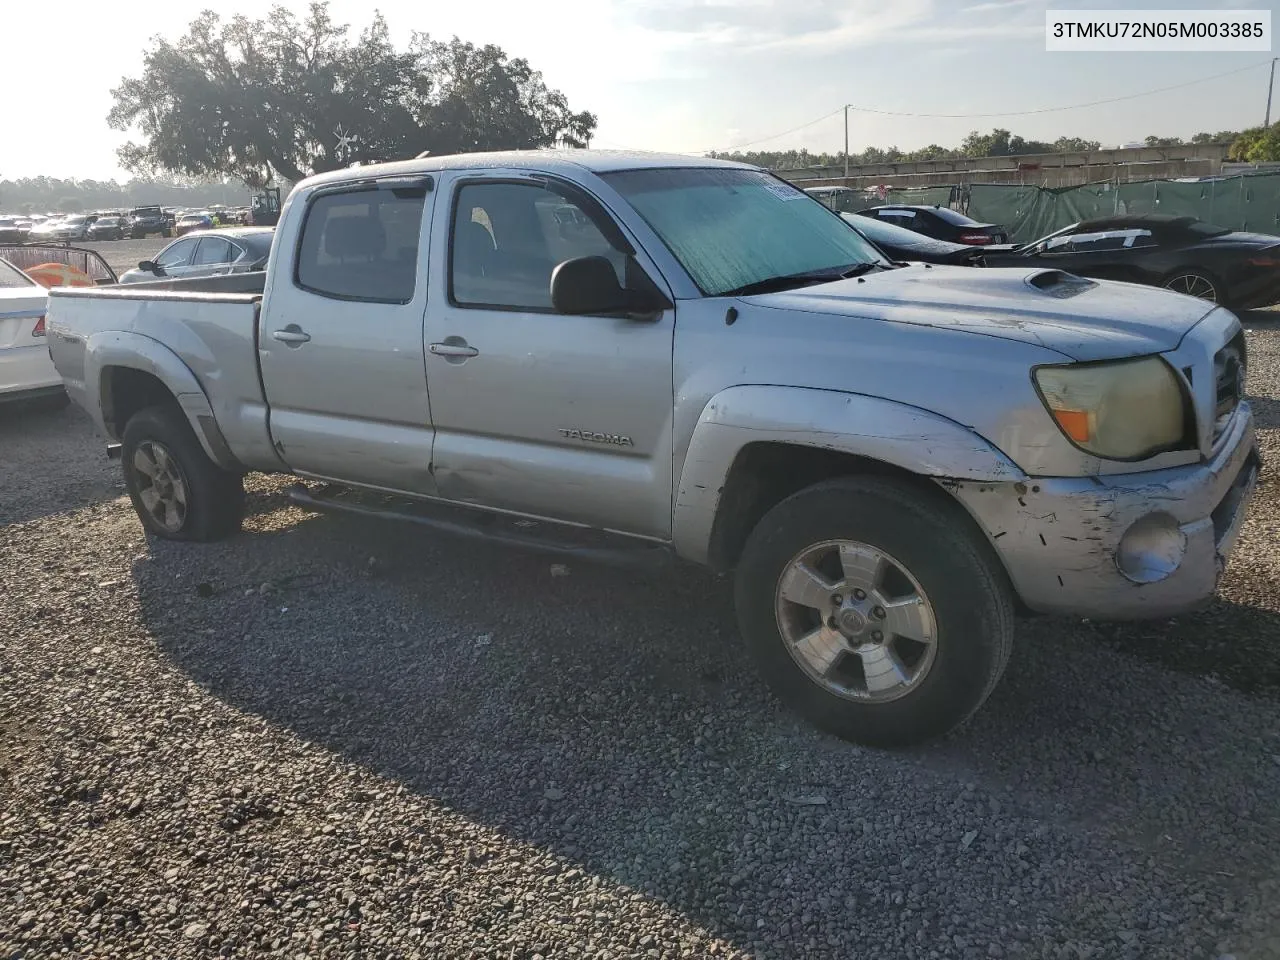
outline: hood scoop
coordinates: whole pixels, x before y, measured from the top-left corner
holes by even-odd
[[[1048,269],[1037,271],[1024,281],[1031,287],[1043,293],[1058,299],[1068,299],[1098,286],[1096,282],[1061,270]]]

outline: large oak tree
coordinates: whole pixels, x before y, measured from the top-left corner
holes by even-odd
[[[597,121],[593,113],[572,111],[563,93],[548,88],[541,75],[522,59],[511,59],[497,46],[478,47],[455,38],[445,43],[415,32],[407,50],[397,50],[380,14],[353,40],[347,27],[331,20],[327,2],[315,2],[301,20],[284,7],[275,7],[261,21],[238,16],[226,21],[209,10],[201,14],[178,42],[154,38],[139,78],[126,78],[112,92],[115,102],[107,120],[115,130],[138,129],[144,138],[119,149],[123,166],[139,173],[167,172],[199,177],[234,176],[257,188],[278,178],[294,183],[307,175],[362,162],[409,158],[426,150],[436,154],[495,149],[525,149],[558,145],[587,146]]]

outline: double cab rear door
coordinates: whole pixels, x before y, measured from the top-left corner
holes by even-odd
[[[595,196],[566,182],[524,170],[486,169],[323,186],[292,200],[306,209],[288,216],[274,256],[291,261],[271,274],[261,323],[259,353],[272,439],[280,456],[297,474],[666,539],[670,533],[673,310],[646,320],[558,314],[550,304],[550,273],[559,262],[593,254],[610,258],[623,281],[627,258],[614,236],[635,247],[635,262],[664,290],[665,281],[621,221]]]

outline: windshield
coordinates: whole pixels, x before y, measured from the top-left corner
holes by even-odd
[[[1231,229],[1204,221],[1194,220],[1187,224],[1185,228],[1187,232],[1198,238],[1214,237],[1233,232]]]
[[[601,176],[626,199],[666,245],[705,295],[719,296],[772,279],[827,272],[835,279],[841,270],[863,265],[888,265],[878,252],[823,205],[802,191],[758,170],[711,168],[637,170],[606,173]]]
[[[957,226],[963,226],[980,225],[980,222],[949,208],[939,206],[926,208],[933,214],[948,223]]]
[[[962,246],[934,239],[895,224],[872,217],[845,213],[840,215],[864,235],[876,243],[912,249],[945,252]]]

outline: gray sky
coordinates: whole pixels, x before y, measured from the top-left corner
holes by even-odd
[[[1035,140],[1073,134],[1113,145],[1153,134],[1188,136],[1201,130],[1237,129],[1263,122],[1269,53],[1047,53],[1044,48],[1044,9],[1271,9],[1278,30],[1280,0],[1248,3],[1212,0],[839,0],[488,0],[481,3],[424,3],[419,0],[332,0],[332,15],[357,30],[380,8],[398,39],[416,30],[502,46],[509,55],[526,57],[578,109],[589,109],[600,117],[594,146],[691,152],[732,148],[840,150],[843,138],[842,103],[890,113],[850,112],[850,148],[958,143],[969,130],[1002,126]],[[113,152],[126,137],[106,128],[111,89],[123,75],[138,75],[148,36],[179,36],[200,6],[148,0],[68,0],[47,4],[4,2],[3,59],[10,95],[0,101],[0,178],[41,175],[92,178],[122,177]],[[1107,105],[1020,116],[943,119],[898,114],[993,114],[1074,105],[1195,80],[1252,65],[1252,69],[1180,89]],[[219,14],[264,14],[266,2],[206,0]],[[304,0],[285,0],[285,5],[303,11]]]

